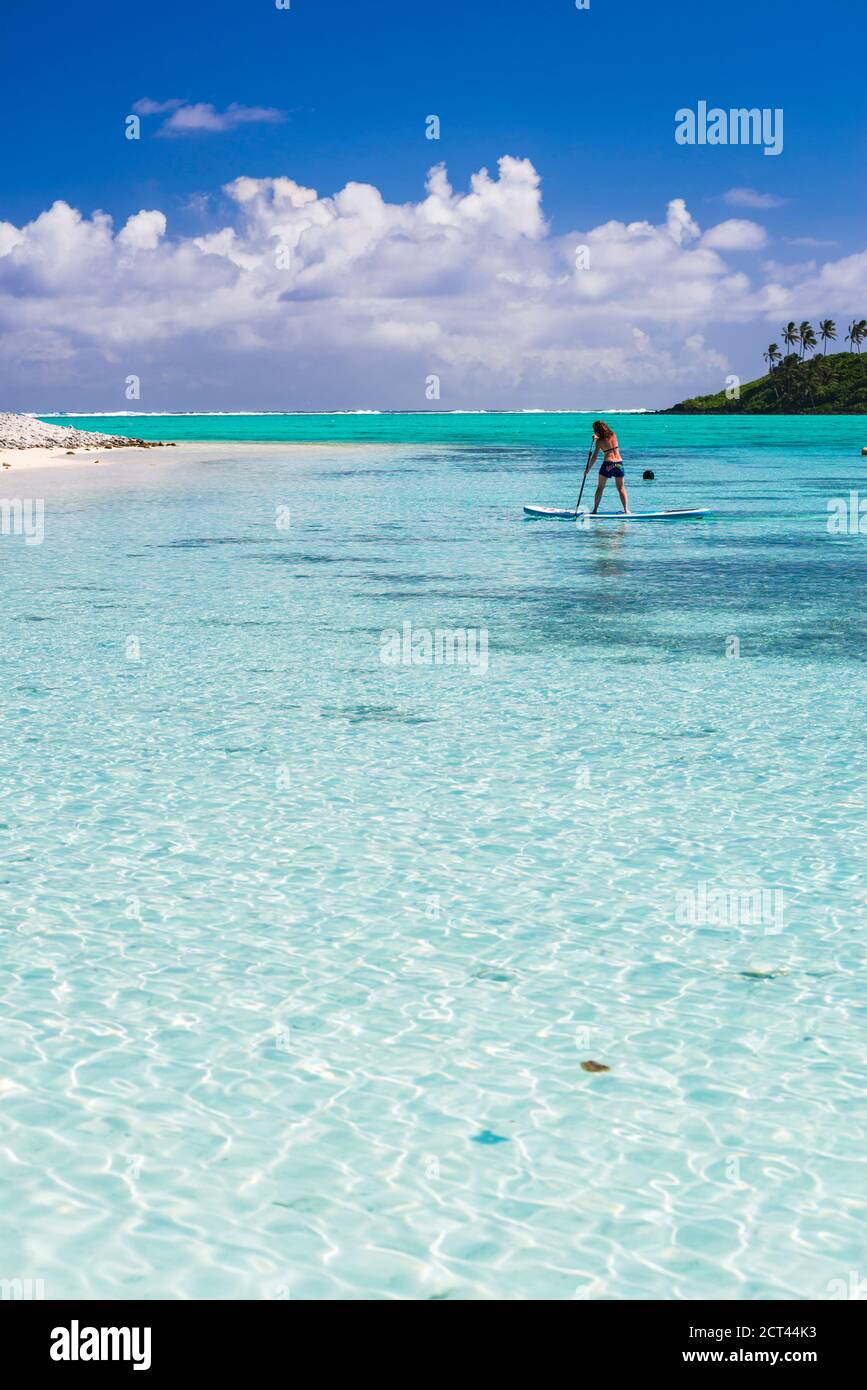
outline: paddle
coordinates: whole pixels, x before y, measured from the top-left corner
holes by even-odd
[[[588,452],[588,456],[575,510],[576,517],[579,510],[584,487],[589,470],[591,457],[596,441],[594,437]]]

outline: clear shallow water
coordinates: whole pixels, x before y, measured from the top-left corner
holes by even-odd
[[[863,1268],[865,1232],[864,536],[828,536],[825,504],[862,482],[859,420],[619,420],[634,505],[715,507],[707,522],[592,529],[521,519],[523,501],[567,506],[577,489],[562,417],[447,417],[447,426],[405,417],[341,417],[339,430],[404,429],[374,443],[185,453],[111,467],[6,475],[6,492],[46,498],[45,544],[4,536],[0,925],[0,1276],[43,1278],[47,1297],[828,1297],[830,1283]],[[382,665],[380,632],[412,626],[487,629],[489,667]],[[682,919],[705,890],[782,892],[784,909],[758,921]],[[276,507],[291,508],[290,530],[275,528]],[[159,416],[155,437],[184,437]]]

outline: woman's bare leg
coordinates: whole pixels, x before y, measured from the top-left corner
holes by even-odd
[[[623,478],[617,478],[615,479],[617,490],[621,500],[624,512],[628,512],[628,498],[624,480]]]
[[[593,514],[598,511],[599,505],[607,480],[604,476],[600,475],[595,495],[593,507]]]

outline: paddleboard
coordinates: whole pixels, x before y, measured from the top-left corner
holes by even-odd
[[[710,511],[706,508],[690,509],[673,509],[669,510],[625,513],[621,510],[613,511],[601,511],[594,514],[583,509],[577,513],[573,510],[566,510],[526,505],[523,510],[526,515],[537,518],[558,519],[566,519],[574,521],[621,520],[637,521],[648,520],[672,520],[704,517]]]

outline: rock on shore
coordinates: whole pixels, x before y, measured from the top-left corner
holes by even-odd
[[[105,434],[47,423],[27,415],[0,412],[0,449],[57,448],[72,449],[93,449],[162,447],[162,441],[148,441],[136,438]]]

